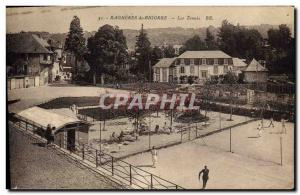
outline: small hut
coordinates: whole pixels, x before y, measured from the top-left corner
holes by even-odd
[[[48,125],[50,124],[52,128],[54,127],[53,133],[54,135],[54,142],[55,144],[72,151],[76,150],[76,145],[87,144],[88,142],[88,134],[89,128],[91,124],[85,121],[72,117],[58,113],[38,107],[31,107],[20,112],[15,115],[20,120],[29,124],[33,127],[33,131],[43,136]],[[35,129],[34,127],[39,127]]]
[[[244,81],[248,83],[261,82],[259,83],[267,82],[268,78],[268,69],[267,69],[254,59],[253,59],[250,63],[244,71],[243,69],[244,77]]]

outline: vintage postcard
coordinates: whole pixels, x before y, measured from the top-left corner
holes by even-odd
[[[6,79],[7,101],[7,140],[8,154],[7,158],[8,189],[15,190],[33,189],[44,190],[165,190],[179,191],[188,190],[295,190],[296,151],[295,124],[296,99],[295,10],[294,6],[124,6],[89,6],[83,7],[43,6],[39,7],[6,7]]]

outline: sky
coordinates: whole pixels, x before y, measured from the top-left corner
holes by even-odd
[[[152,28],[161,28],[174,27],[193,28],[206,27],[210,25],[217,27],[220,26],[222,21],[226,18],[231,24],[249,25],[270,24],[274,25],[285,24],[294,25],[294,7],[280,6],[240,7],[236,6],[226,7],[200,7],[194,6],[184,7],[180,6],[166,7],[125,7],[68,7],[58,6],[56,7],[24,7],[6,8],[6,32],[11,33],[23,31],[46,31],[52,33],[63,33],[68,32],[69,26],[73,16],[77,15],[80,19],[82,27],[86,31],[95,31],[101,26],[105,24],[116,25],[123,29],[140,29],[142,22],[145,29]],[[123,16],[123,18],[117,18]]]

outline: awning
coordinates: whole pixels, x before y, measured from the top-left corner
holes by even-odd
[[[55,127],[56,132],[57,131],[61,129],[67,125],[73,124],[84,125],[89,125],[91,124],[87,122],[82,120],[77,119],[77,118],[64,115],[53,112],[50,111],[39,107],[33,107],[26,109],[16,114],[16,118],[21,118],[21,120],[26,120],[30,123],[39,124],[37,125],[41,126],[46,129],[47,125],[50,123],[51,127]]]

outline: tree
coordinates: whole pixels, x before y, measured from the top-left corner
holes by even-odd
[[[250,59],[254,58],[261,59],[263,56],[262,51],[263,39],[261,35],[257,30],[253,29],[248,29],[244,27],[240,27],[239,25],[235,26],[231,24],[226,20],[224,20],[220,29],[218,36],[219,37],[220,49],[226,53],[234,57]]]
[[[166,58],[172,58],[176,56],[175,53],[175,49],[171,46],[170,45],[168,46],[163,48],[163,56]]]
[[[85,55],[86,49],[85,43],[85,39],[83,35],[83,30],[80,24],[80,19],[76,16],[74,16],[72,21],[71,21],[69,30],[65,43],[65,50],[72,53],[74,55],[75,59],[74,70],[72,75],[73,79],[74,79],[77,74],[77,64],[78,60],[82,60],[84,55]]]
[[[195,35],[195,36],[187,40],[184,45],[184,49],[182,50],[189,51],[197,51],[204,50],[206,49],[205,42],[204,43],[198,35]]]
[[[269,68],[272,73],[281,73],[294,74],[295,72],[295,39],[291,37],[291,33],[289,28],[285,25],[281,24],[278,29],[270,29],[268,32],[268,41],[271,47],[271,49],[267,50],[266,56],[267,54],[269,61],[271,65]]]
[[[151,51],[151,64],[154,65],[159,61],[159,59],[163,58],[163,51],[157,46],[155,46]]]
[[[214,50],[218,49],[217,42],[216,42],[214,37],[211,32],[210,32],[208,28],[206,30],[206,35],[205,42],[207,50]]]
[[[229,71],[226,75],[225,73],[222,83],[225,84],[237,84],[237,83],[239,79],[237,75],[230,71],[230,73]]]
[[[278,50],[285,51],[287,50],[292,39],[290,30],[285,24],[281,24],[280,26],[279,24],[279,29],[270,29],[268,32],[268,40],[270,44],[271,45]]]
[[[149,74],[150,70],[150,66],[151,44],[149,40],[146,32],[143,28],[143,23],[142,26],[138,36],[136,37],[135,52],[135,56],[137,60],[137,68],[138,72],[144,75],[144,77],[145,79],[148,74],[149,80],[151,79],[151,75]]]
[[[101,81],[103,84],[103,78],[105,74],[107,74],[115,77],[117,80],[122,78],[122,71],[120,71],[128,61],[128,55],[127,50],[126,39],[124,35],[122,30],[121,30],[116,26],[115,28],[111,26],[106,24],[98,29],[94,36],[90,37],[88,40],[88,45],[89,53],[87,59],[90,65],[93,76],[93,82],[95,85],[96,79],[96,75],[101,75]]]

